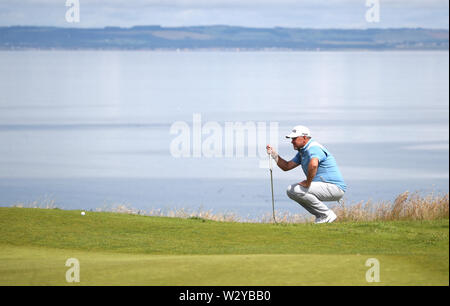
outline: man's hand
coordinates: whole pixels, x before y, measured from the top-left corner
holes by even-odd
[[[273,147],[269,144],[266,147],[267,153],[270,154],[275,161],[277,164],[278,162],[278,158],[279,158],[278,154]]]
[[[301,187],[309,188],[310,186],[310,182],[309,184],[307,180],[305,180],[299,183],[299,185],[303,186]]]
[[[298,164],[293,161],[286,162],[288,161],[286,161],[278,155],[278,154],[270,144],[269,143],[266,147],[267,153],[271,155],[272,157],[276,162],[280,169],[281,169],[284,171],[288,171],[297,167],[300,164]]]
[[[308,166],[308,172],[307,179],[299,183],[302,186],[306,188],[309,188],[315,176],[316,176],[319,164],[319,162],[318,158],[312,158]]]

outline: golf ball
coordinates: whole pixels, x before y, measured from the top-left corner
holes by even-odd
[[[81,211],[81,215],[85,215],[85,214],[84,210],[82,213]]]

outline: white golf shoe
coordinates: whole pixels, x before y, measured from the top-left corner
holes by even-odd
[[[335,221],[337,217],[335,213],[333,211],[329,211],[331,212],[326,216],[318,218],[316,218],[315,223],[315,224],[330,223],[334,222]]]

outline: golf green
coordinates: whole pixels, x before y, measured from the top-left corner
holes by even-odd
[[[413,221],[316,224],[267,224],[215,222],[198,219],[184,219],[90,212],[83,216],[77,211],[13,208],[0,208],[0,285],[272,285],[449,285],[449,219],[432,221]],[[68,258],[75,258],[79,264],[80,282],[71,283],[66,281],[66,274],[74,266],[65,266]],[[379,274],[379,282],[368,282],[367,275],[371,277]],[[366,265],[369,258],[375,258],[378,265]],[[378,267],[376,274],[367,272]]]

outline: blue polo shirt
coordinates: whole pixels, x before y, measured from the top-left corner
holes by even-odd
[[[310,139],[308,143],[302,148],[301,148],[297,154],[291,161],[301,165],[304,173],[308,177],[308,168],[311,158],[318,158],[319,164],[316,176],[313,179],[313,181],[318,181],[335,184],[345,192],[347,187],[340,172],[335,159],[326,148],[321,145],[317,142],[312,139]]]

